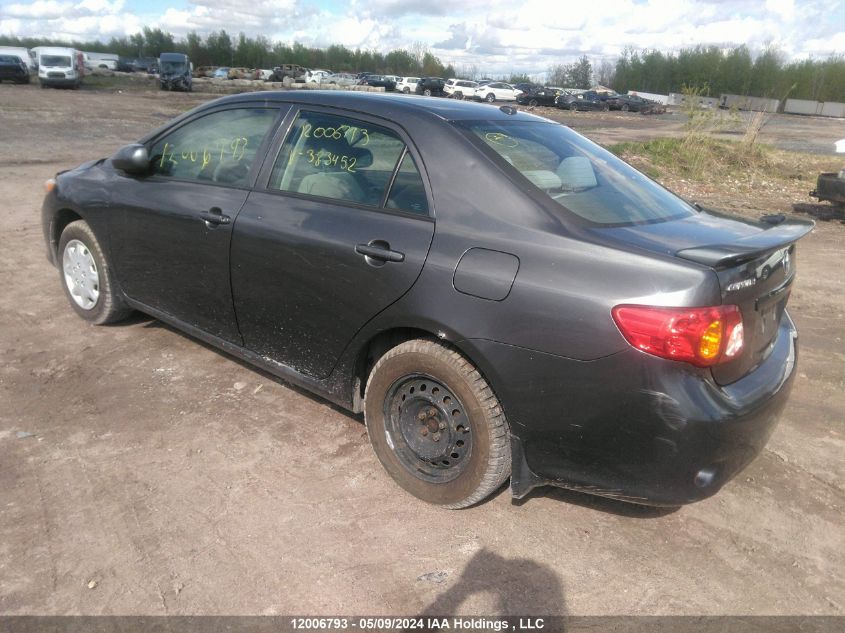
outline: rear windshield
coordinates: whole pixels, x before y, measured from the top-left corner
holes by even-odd
[[[71,58],[67,56],[46,55],[41,57],[40,61],[40,65],[47,67],[71,67]]]
[[[19,57],[15,56],[5,55],[0,55],[0,63],[13,64],[19,64],[23,62]]]
[[[504,160],[503,168],[516,170],[536,189],[566,210],[587,221],[602,225],[620,225],[649,223],[679,218],[696,214],[692,207],[606,150],[562,125],[542,122],[488,121],[468,121],[456,123],[466,129],[483,150]]]

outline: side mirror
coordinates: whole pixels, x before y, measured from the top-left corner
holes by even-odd
[[[150,159],[146,147],[140,144],[131,144],[121,148],[112,156],[111,161],[115,168],[130,174],[145,174],[149,169]]]

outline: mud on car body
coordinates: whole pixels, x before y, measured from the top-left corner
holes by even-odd
[[[44,238],[70,306],[93,324],[118,321],[136,308],[352,411],[363,412],[371,442],[383,466],[398,484],[421,499],[455,509],[483,500],[510,478],[512,495],[522,497],[535,486],[549,484],[645,504],[683,504],[712,495],[757,455],[774,428],[795,376],[797,332],[785,309],[795,277],[796,242],[813,224],[779,218],[756,221],[693,208],[597,145],[562,125],[507,107],[372,94],[311,91],[241,94],[205,104],[106,158],[84,164],[51,180],[43,208]]]

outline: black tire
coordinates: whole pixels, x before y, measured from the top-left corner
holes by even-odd
[[[538,104],[537,100],[535,99],[530,99],[528,103],[528,106],[532,107],[536,107]]]
[[[486,95],[485,100],[489,103],[494,103],[495,101],[495,95],[492,93],[490,93]]]
[[[606,103],[604,103],[601,108],[601,110],[605,112],[608,111],[609,111],[609,105]]]
[[[127,317],[133,311],[125,302],[122,294],[117,288],[112,270],[95,235],[87,223],[81,219],[67,225],[61,234],[57,254],[58,268],[61,285],[72,308],[85,320],[97,325],[117,322]],[[63,267],[63,260],[67,244],[72,240],[77,240],[83,244],[92,255],[99,280],[99,296],[91,309],[85,309],[76,303],[70,292]]]
[[[622,111],[624,112],[628,112],[630,111],[630,107],[629,104],[623,104],[621,108]]]
[[[388,473],[401,487],[421,500],[450,509],[464,508],[480,502],[500,487],[510,475],[511,461],[509,428],[500,404],[486,381],[472,364],[457,351],[434,340],[416,339],[400,344],[381,357],[371,371],[365,391],[365,418],[369,437],[375,453]]]
[[[402,91],[405,94],[410,94],[410,89],[408,87],[404,87]]]
[[[432,96],[432,90],[427,88],[423,90],[423,95],[426,96]]]
[[[457,92],[453,93],[453,98],[457,100],[463,100],[464,98],[462,91],[455,91]]]
[[[569,110],[574,112],[578,110],[578,107],[576,103],[571,103],[569,107]]]

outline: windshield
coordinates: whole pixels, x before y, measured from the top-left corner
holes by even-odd
[[[45,67],[71,67],[71,58],[67,56],[46,55],[41,57],[40,64]]]
[[[562,125],[540,122],[483,121],[459,122],[477,139],[480,147],[501,157],[507,164],[503,168],[516,170],[535,187],[564,209],[590,222],[605,225],[642,224],[678,218],[696,214],[692,207],[606,150]]]
[[[169,74],[176,73],[180,73],[184,72],[187,67],[185,62],[179,61],[161,61],[160,64],[160,72]]]

